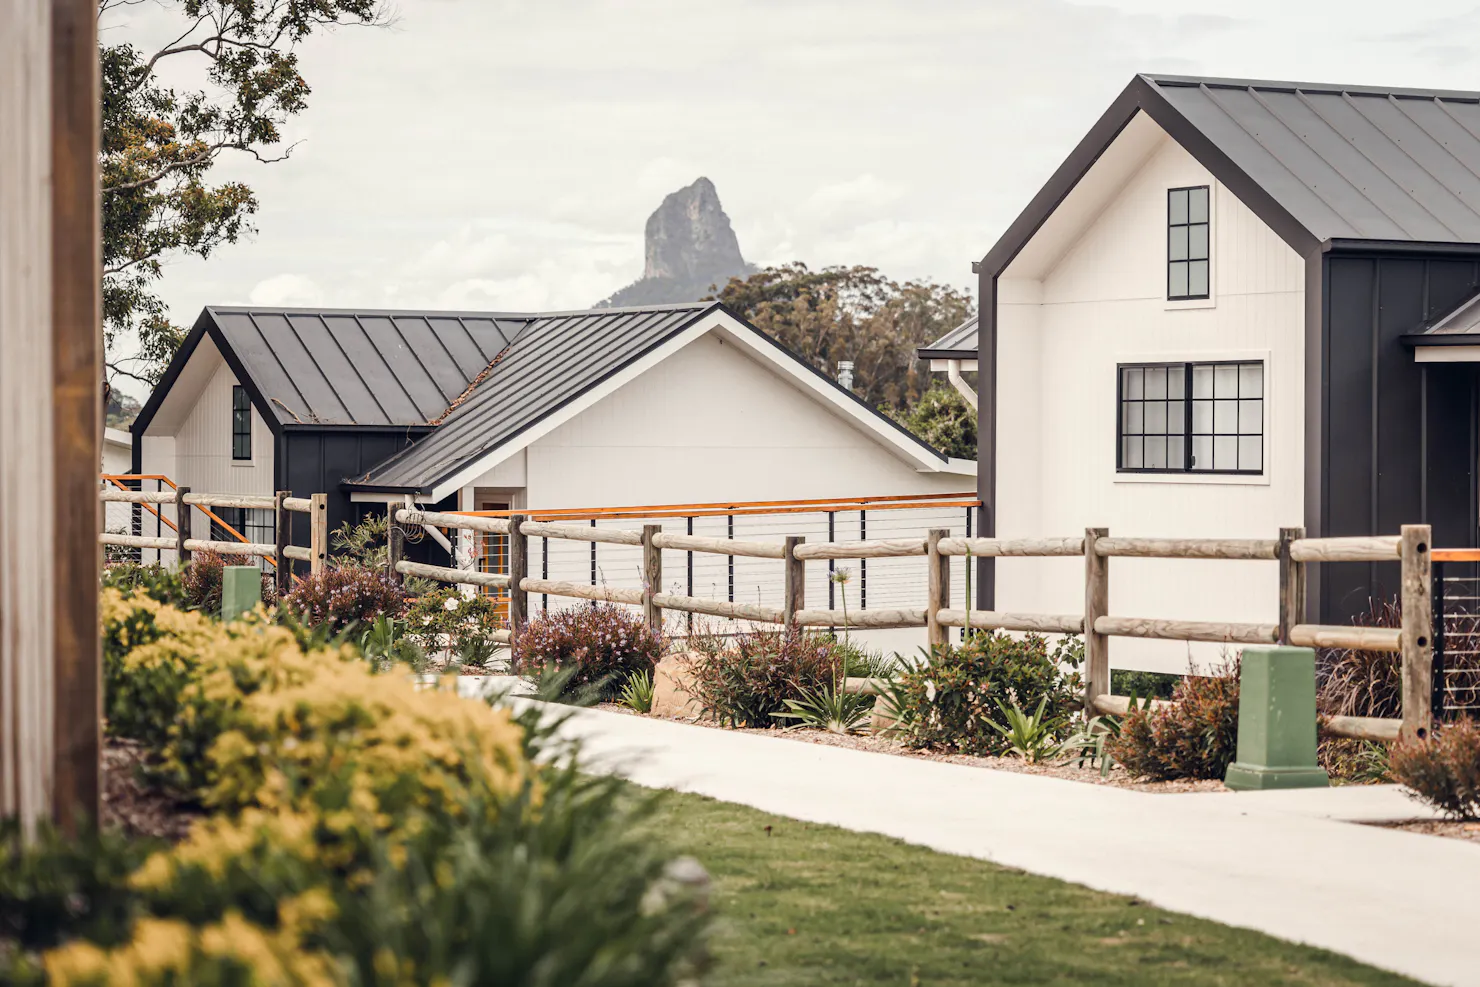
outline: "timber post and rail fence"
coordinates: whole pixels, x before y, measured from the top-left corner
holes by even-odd
[[[183,565],[195,551],[210,551],[223,556],[261,557],[273,568],[278,591],[284,593],[290,588],[292,561],[308,563],[310,573],[319,573],[329,562],[327,494],[319,493],[301,499],[284,490],[271,495],[198,493],[161,475],[104,475],[98,498],[105,504],[128,504],[155,517],[156,535],[104,531],[97,536],[100,545],[160,553],[172,551]],[[212,508],[272,511],[273,543],[254,542],[218,515]],[[200,511],[211,523],[211,527],[231,536],[225,539],[195,538],[191,526],[192,509]],[[295,513],[309,516],[310,545],[302,546],[292,544],[292,517]],[[160,490],[129,489],[129,482],[157,480]],[[173,506],[173,518],[160,511],[163,505]]]
[[[1084,704],[1089,713],[1125,714],[1130,699],[1110,694],[1109,642],[1114,638],[1353,649],[1394,653],[1402,663],[1402,715],[1398,718],[1335,716],[1322,718],[1321,727],[1329,735],[1383,742],[1427,736],[1434,720],[1433,691],[1434,633],[1431,528],[1426,525],[1404,525],[1399,536],[1306,538],[1303,528],[1285,528],[1271,539],[1116,538],[1105,528],[1089,528],[1080,536],[1048,538],[952,537],[947,529],[933,528],[920,537],[810,543],[795,535],[778,542],[698,536],[647,524],[640,530],[597,528],[594,524],[529,519],[509,511],[506,516],[397,508],[391,526],[429,526],[503,536],[509,540],[509,573],[493,573],[412,562],[400,557],[392,535],[391,568],[395,574],[508,591],[511,621],[497,639],[512,646],[527,614],[529,594],[622,604],[641,608],[648,624],[658,630],[664,610],[775,625],[787,628],[926,629],[931,646],[946,644],[950,628],[1083,635],[1086,648]],[[1279,566],[1278,620],[1274,623],[1214,622],[1117,615],[1110,612],[1112,558],[1272,561]],[[1084,558],[1084,607],[1080,613],[991,612],[950,606],[950,559],[957,558]],[[1334,562],[1399,562],[1401,569],[1401,627],[1324,625],[1306,622],[1306,566]],[[925,600],[922,606],[850,611],[807,607],[804,570],[807,561],[860,560],[905,557],[926,558]],[[663,550],[781,561],[784,587],[781,606],[662,592]],[[533,577],[526,573],[530,537],[631,546],[642,549],[642,587],[615,587]]]

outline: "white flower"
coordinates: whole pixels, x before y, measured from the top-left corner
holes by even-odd
[[[933,681],[926,681],[926,690],[927,700],[930,702],[934,702],[936,697],[936,688]]]
[[[448,611],[453,611],[457,610],[459,604],[456,598],[450,598],[444,602],[444,609]]]

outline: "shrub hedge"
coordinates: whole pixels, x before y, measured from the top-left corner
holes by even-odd
[[[704,716],[729,727],[768,728],[783,725],[772,714],[787,711],[786,700],[801,698],[803,692],[831,688],[842,672],[847,655],[831,637],[792,631],[755,630],[727,639],[718,637],[696,638],[691,642],[697,651],[690,665],[694,694]]]
[[[177,784],[213,809],[178,846],[156,849],[107,837],[78,843],[49,833],[25,851],[0,838],[0,935],[21,949],[0,949],[0,982],[53,985],[555,983],[615,987],[675,983],[700,969],[705,916],[689,883],[668,877],[669,860],[632,826],[641,808],[619,781],[584,774],[571,759],[541,753],[550,728],[437,688],[418,689],[403,669],[379,676],[348,647],[305,651],[288,630],[250,619],[228,626],[111,589],[104,594],[110,730],[140,736]]]
[[[1480,818],[1480,725],[1468,717],[1439,725],[1429,738],[1419,741],[1401,741],[1391,747],[1389,773],[1393,779],[1409,788],[1419,800],[1455,818],[1468,819]]]
[[[557,670],[569,671],[567,688],[575,692],[595,690],[601,698],[612,698],[634,673],[652,673],[663,647],[638,613],[614,604],[593,603],[588,605],[541,613],[528,622],[518,636],[512,657],[515,673],[539,678]]]
[[[1118,734],[1107,743],[1107,752],[1134,775],[1156,780],[1191,779],[1222,779],[1237,753],[1239,672],[1236,660],[1210,676],[1187,675],[1175,688],[1169,706],[1135,709],[1122,718]]]
[[[330,634],[339,634],[354,625],[371,625],[380,616],[399,618],[406,610],[406,598],[400,586],[383,570],[360,567],[328,567],[301,580],[283,598],[281,606],[309,626],[323,628]]]
[[[1002,719],[1002,708],[1015,705],[1030,712],[1044,701],[1045,720],[1059,740],[1069,734],[1075,716],[1082,705],[1082,682],[1078,670],[1083,657],[1082,644],[1071,638],[1050,649],[1044,637],[1031,634],[1019,638],[999,633],[973,633],[962,645],[947,645],[926,653],[921,663],[902,666],[883,702],[897,722],[891,733],[911,746],[982,755],[1002,754],[1011,745],[994,724]]]

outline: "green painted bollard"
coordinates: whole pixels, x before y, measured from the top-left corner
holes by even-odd
[[[261,601],[261,586],[262,574],[260,568],[253,566],[224,566],[222,580],[222,620],[229,622],[254,609]]]
[[[1328,774],[1318,765],[1315,696],[1315,656],[1312,648],[1282,647],[1248,647],[1242,651],[1239,701],[1237,759],[1227,770],[1225,783],[1232,790],[1255,790],[1329,786]]]

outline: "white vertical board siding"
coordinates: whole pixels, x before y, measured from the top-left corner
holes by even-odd
[[[792,499],[963,491],[975,486],[971,476],[924,473],[797,386],[750,359],[736,344],[713,334],[703,336],[530,446],[527,456],[527,503],[532,507],[578,507]]]
[[[1181,147],[1168,141],[1130,178],[1041,281],[1014,284],[1000,301],[998,518],[1001,535],[1074,535],[1090,525],[1127,536],[1274,538],[1279,527],[1303,523],[1303,261]],[[1117,364],[1259,358],[1266,366],[1264,473],[1259,477],[1142,476],[1116,473]],[[1273,563],[1114,559],[1111,563],[1110,612],[1115,615],[1238,621],[1274,621],[1277,616],[1277,574]],[[1166,193],[1171,187],[1212,186],[1212,300],[1193,303],[1166,302]],[[1083,562],[1071,559],[998,562],[998,605],[1009,610],[1076,612],[1083,608]],[[1111,665],[1173,671],[1218,660],[1221,646],[1114,639]]]
[[[272,434],[255,407],[252,411],[252,460],[248,464],[232,460],[232,388],[238,382],[223,360],[210,377],[195,404],[176,432],[175,473],[170,477],[178,484],[203,493],[273,494],[273,451]]]
[[[603,507],[953,493],[974,497],[975,477],[922,472],[861,428],[715,334],[697,340],[526,448],[522,462],[499,465],[463,489],[524,487],[515,502],[530,508]],[[923,557],[869,561],[869,608],[925,605],[925,563]],[[551,539],[546,563],[544,539],[531,540],[530,575],[587,583],[591,580],[591,544]],[[826,514],[736,516],[734,537],[775,542],[796,533],[812,541],[826,541]],[[782,599],[782,564],[778,559],[734,559],[734,600],[780,607]],[[868,538],[898,537],[938,525],[964,534],[965,507],[925,512],[868,511]],[[597,583],[626,588],[641,586],[641,550],[602,543],[597,548]],[[693,594],[721,600],[728,595],[729,563],[726,557],[699,553],[694,556]],[[926,640],[922,630],[860,632],[859,639],[910,655]],[[664,551],[663,589],[686,594],[689,590],[686,552]],[[807,606],[822,609],[828,602],[827,562],[807,563]],[[835,604],[857,609],[862,588],[857,561],[845,562],[854,579],[835,594]],[[696,517],[694,534],[723,538],[729,533],[725,516]],[[858,511],[838,513],[836,539],[852,540],[860,537]],[[644,518],[601,520],[601,527],[641,529]],[[684,518],[659,519],[666,531],[685,532]],[[697,627],[734,628],[731,623],[697,616]],[[687,624],[682,615],[668,615],[670,630],[681,633]],[[537,613],[548,601],[536,593],[530,602]],[[960,575],[953,587],[958,600],[965,600]],[[551,609],[571,602],[552,598]]]

